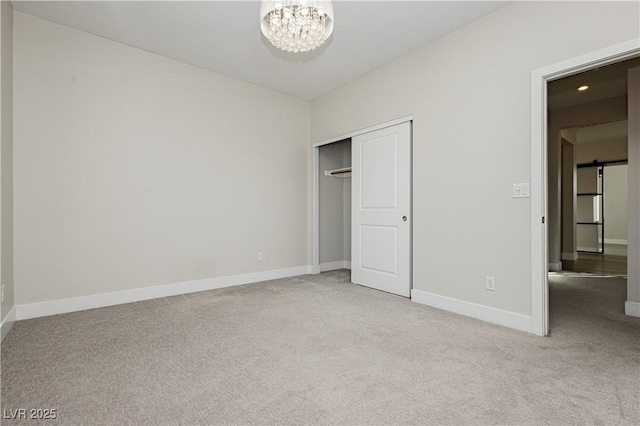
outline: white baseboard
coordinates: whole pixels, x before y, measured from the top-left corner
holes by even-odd
[[[628,244],[628,240],[618,239],[605,239],[604,242],[605,244],[627,246]],[[590,252],[594,252],[594,247],[577,247],[578,252],[579,251]],[[601,239],[598,243],[602,243]]]
[[[594,251],[595,247],[577,247],[577,250],[580,252],[585,252],[588,254],[597,254],[595,250]]]
[[[640,317],[640,303],[636,302],[626,301],[625,304],[625,315],[637,317]]]
[[[562,271],[562,262],[557,262],[553,263],[549,263],[548,266],[548,271],[551,272],[558,272]]]
[[[334,270],[343,269],[351,269],[351,262],[349,261],[344,260],[340,261],[328,262],[320,264],[320,272],[330,271]]]
[[[628,245],[628,240],[624,239],[613,239],[605,238],[604,241],[605,244],[622,245]]]
[[[572,252],[574,253],[562,253],[561,259],[563,260],[567,260],[574,261],[578,260],[578,253],[576,252]]]
[[[313,268],[309,265],[297,267],[221,277],[170,284],[85,296],[27,304],[15,305],[15,316],[17,320],[21,320],[78,311],[164,297],[179,295],[240,285],[313,273]]]
[[[6,336],[9,332],[11,328],[16,320],[16,310],[14,305],[9,312],[2,321],[0,327],[0,341],[3,341]]]
[[[411,300],[415,302],[458,314],[503,326],[532,333],[532,317],[519,314],[494,308],[461,300],[413,289],[411,292]]]

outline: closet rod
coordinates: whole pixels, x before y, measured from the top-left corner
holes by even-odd
[[[343,168],[331,170],[326,170],[325,172],[325,176],[342,177],[349,177],[346,175],[350,176],[351,172],[351,167],[345,167],[347,168]]]

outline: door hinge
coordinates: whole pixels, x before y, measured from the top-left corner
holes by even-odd
[[[543,225],[545,222],[545,218],[543,215],[542,220]]]

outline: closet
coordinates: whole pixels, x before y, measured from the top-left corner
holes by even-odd
[[[352,267],[351,266],[351,138],[321,146],[318,150],[318,166],[319,228],[319,256],[320,268],[321,272]]]
[[[314,145],[314,271],[320,272],[346,268],[351,270],[351,282],[406,297],[410,297],[411,288],[411,235],[412,229],[411,186],[411,120],[399,119],[394,122],[355,132],[345,138]]]

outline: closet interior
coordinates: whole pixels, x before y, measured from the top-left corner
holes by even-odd
[[[351,270],[351,138],[319,147],[318,157],[319,203],[319,259],[321,272],[345,268]]]

